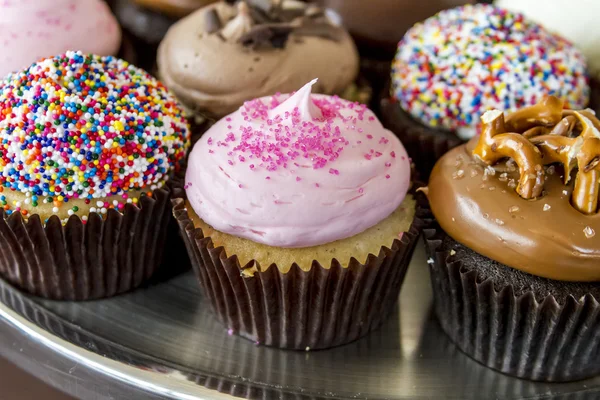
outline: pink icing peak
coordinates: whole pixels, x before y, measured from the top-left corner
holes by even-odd
[[[244,122],[237,128],[241,139],[234,148],[232,154],[257,160],[257,168],[261,167],[273,172],[280,168],[287,168],[292,163],[299,161],[304,165],[311,165],[316,169],[323,168],[337,159],[349,143],[342,134],[342,130],[338,123],[341,121],[353,124],[363,120],[367,110],[367,106],[348,102],[337,97],[322,96],[318,97],[312,96],[311,88],[318,80],[314,79],[292,95],[275,95],[267,99],[257,99],[246,102],[239,112]],[[226,137],[226,141],[235,141],[236,136],[230,131]],[[340,114],[340,110],[350,110],[351,114],[345,117]],[[212,138],[208,138],[208,145],[212,144]],[[227,117],[226,121],[231,122],[233,117]],[[348,129],[357,130],[352,124]],[[226,125],[229,130],[233,125]],[[360,127],[359,134],[363,131]]]
[[[217,230],[269,245],[281,247],[306,247],[330,242],[354,235],[378,223],[396,209],[405,197],[410,181],[410,168],[405,149],[397,138],[380,123],[366,106],[335,97],[311,93],[312,81],[293,94],[279,94],[246,102],[239,110],[219,121],[199,140],[190,155],[186,176],[188,199],[198,215]],[[234,192],[244,189],[243,196]]]

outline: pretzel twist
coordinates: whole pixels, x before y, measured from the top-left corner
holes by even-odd
[[[497,110],[489,111],[482,116],[482,133],[472,154],[487,164],[492,165],[503,158],[512,158],[518,166],[520,175],[517,192],[523,199],[534,199],[542,194],[545,177],[544,165],[559,163],[564,167],[564,183],[568,184],[573,170],[577,170],[571,203],[579,211],[585,214],[594,214],[598,212],[598,203],[600,195],[600,121],[591,110],[563,110],[563,103],[557,97],[549,96],[536,105],[524,108],[505,117],[503,113]]]
[[[532,199],[540,196],[543,189],[545,177],[542,165],[541,153],[531,142],[521,135],[516,133],[506,133],[506,127],[503,113],[496,110],[486,112],[482,117],[482,131],[480,139],[477,145],[473,151],[473,154],[488,165],[492,165],[502,158],[508,157],[513,159],[519,167],[520,177],[516,192],[522,197],[526,199]]]

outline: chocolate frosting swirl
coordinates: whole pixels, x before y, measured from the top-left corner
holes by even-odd
[[[551,96],[536,106],[525,108],[507,116],[496,110],[487,112],[482,118],[483,126],[481,136],[462,146],[451,151],[438,161],[430,177],[428,195],[432,210],[441,227],[452,237],[480,254],[514,268],[536,275],[552,279],[568,281],[600,281],[600,245],[598,205],[600,150],[600,122],[590,110],[562,110],[562,102]]]
[[[358,75],[359,59],[356,48],[349,34],[329,21],[318,7],[293,0],[275,1],[248,0],[235,2],[220,2],[204,7],[173,25],[160,45],[157,60],[160,75],[163,81],[178,97],[187,108],[196,113],[215,118],[221,117],[236,110],[247,100],[280,92],[292,92],[311,79],[320,78],[314,91],[327,94],[340,94],[352,83]]]

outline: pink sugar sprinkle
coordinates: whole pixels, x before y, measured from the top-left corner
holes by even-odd
[[[215,152],[211,149],[210,148],[208,152],[211,154],[212,154]]]
[[[390,154],[392,158],[395,158],[396,156],[395,152],[393,150]]]
[[[227,117],[226,120],[227,122],[231,122],[232,120],[232,118],[231,117]]]
[[[245,162],[245,157],[241,155],[238,157],[238,158],[240,162]]]
[[[370,134],[368,134],[367,137],[369,139],[373,139],[373,136]]]
[[[213,140],[211,136],[209,139],[208,137],[207,143],[208,145],[212,145],[213,144]]]
[[[270,176],[265,177],[266,180],[270,180],[271,179]]]
[[[375,153],[375,157],[378,157],[382,156],[382,153],[378,151],[376,152]]]
[[[335,175],[339,175],[339,171],[336,169],[330,168],[329,171],[329,173]]]
[[[389,140],[387,138],[383,137],[382,137],[379,142],[379,144],[388,144],[389,142]]]
[[[364,158],[368,160],[371,160],[372,158],[371,154],[368,153],[364,155]]]
[[[320,187],[319,183],[315,183],[315,185],[318,189]]]
[[[406,159],[403,155],[401,158],[401,160],[405,160]]]
[[[234,165],[233,161],[232,160],[228,160],[228,164],[232,166]]]
[[[250,164],[249,167],[252,171],[255,167],[255,165],[254,164]]]
[[[296,180],[297,182],[302,180],[301,179],[300,177],[296,177]]]
[[[387,167],[391,167],[392,163],[391,165],[391,162],[386,162],[385,165]]]
[[[374,121],[375,119],[375,117],[373,116],[371,116],[367,119],[370,121]]]
[[[365,189],[361,188],[357,191],[362,194],[364,191],[364,190]]]
[[[388,173],[386,176],[386,179],[390,179],[390,175]]]

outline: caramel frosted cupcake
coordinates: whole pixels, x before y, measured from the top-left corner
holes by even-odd
[[[0,2],[0,80],[9,73],[25,69],[38,60],[71,50],[77,50],[102,55],[116,55],[121,45],[121,30],[115,18],[103,0],[18,0]]]
[[[171,25],[187,15],[198,9],[216,1],[217,0],[111,0],[110,3],[132,46],[135,54],[137,65],[151,71],[155,66],[156,54],[158,45],[165,35]]]
[[[392,68],[390,95],[382,100],[382,116],[385,124],[401,138],[421,171],[428,174],[436,159],[449,149],[472,137],[478,129],[480,117],[486,110],[497,108],[510,111],[537,103],[546,95],[554,95],[564,100],[567,107],[582,108],[588,106],[590,95],[585,57],[567,41],[522,16],[490,5],[479,4],[446,10],[410,29],[400,43]]]
[[[548,381],[566,381],[580,379],[600,374],[597,357],[600,351],[600,252],[598,207],[600,142],[600,122],[590,110],[563,110],[564,102],[555,97],[547,97],[538,104],[506,115],[497,109],[483,113],[481,136],[449,152],[438,161],[431,174],[427,197],[440,229],[427,231],[426,236],[437,317],[446,332],[464,352],[484,364],[505,373],[528,379]]]
[[[150,277],[160,262],[170,210],[169,204],[170,190],[165,186],[171,174],[179,168],[189,145],[189,130],[176,101],[159,82],[141,70],[113,57],[100,57],[71,52],[40,62],[0,82],[0,188],[0,203],[3,207],[0,221],[1,275],[10,282],[34,294],[55,299],[89,299],[109,296],[134,288]]]
[[[383,128],[372,112],[363,105],[324,95],[310,95],[314,80],[293,95],[279,95],[253,100],[212,126],[195,146],[190,156],[185,183],[187,199],[175,199],[175,214],[186,239],[193,266],[217,316],[231,331],[262,344],[292,349],[325,348],[350,342],[378,326],[395,304],[417,236],[420,221],[415,219],[415,199],[407,194],[410,184],[410,166],[405,150],[397,138]]]
[[[219,2],[201,9],[180,21],[171,28],[159,48],[158,61],[159,74],[166,84],[178,97],[187,109],[200,121],[206,117],[218,119],[236,110],[246,101],[278,92],[287,93],[295,90],[309,80],[319,77],[319,81],[313,89],[319,93],[339,94],[352,89],[358,74],[359,60],[355,45],[347,32],[331,23],[321,9],[297,1],[285,0],[280,2],[258,1]]]

